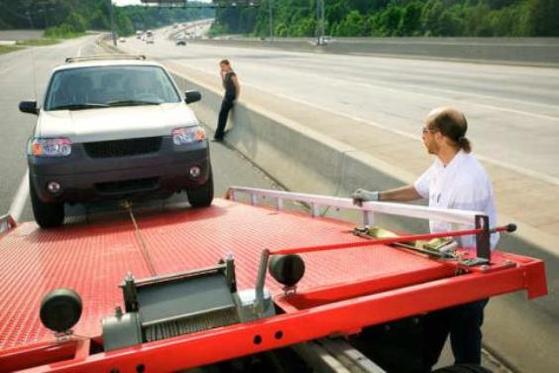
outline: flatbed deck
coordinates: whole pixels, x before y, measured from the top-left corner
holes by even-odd
[[[19,224],[0,239],[0,358],[34,345],[46,347],[55,341],[53,334],[42,325],[38,316],[42,297],[52,289],[63,287],[75,289],[83,299],[83,315],[73,331],[77,337],[98,338],[101,334],[101,318],[114,313],[115,306],[122,306],[122,291],[118,286],[128,272],[140,278],[193,270],[214,265],[229,254],[234,255],[238,289],[254,288],[262,250],[366,241],[350,233],[354,224],[326,218],[318,218],[295,212],[285,212],[217,198],[211,207],[203,209],[182,208],[168,211],[135,213],[135,219],[116,219],[92,224],[78,223],[51,230],[41,230],[32,222]],[[138,357],[156,359],[163,370],[194,366],[246,354],[248,350],[256,352],[329,335],[336,332],[349,333],[357,331],[362,327],[507,292],[526,289],[531,298],[547,293],[542,261],[495,251],[490,266],[473,268],[470,274],[456,276],[457,268],[454,264],[371,241],[369,246],[302,254],[307,270],[294,296],[286,297],[280,285],[268,275],[266,285],[284,314],[251,323],[229,326],[146,344]],[[66,367],[76,370],[113,366],[134,367],[132,351],[140,352],[135,347],[94,355],[86,359],[88,352]],[[251,342],[256,329],[262,334],[282,332],[280,337],[262,344]],[[219,341],[227,344],[214,359],[207,349]],[[193,354],[175,356],[187,343]],[[247,337],[250,342],[235,347],[235,342]]]
[[[114,220],[103,223],[67,225],[57,230],[41,230],[32,222],[21,224],[0,241],[0,288],[5,289],[0,296],[0,350],[52,339],[52,332],[43,327],[38,317],[41,298],[52,289],[66,287],[75,289],[84,299],[83,315],[75,330],[75,334],[92,337],[100,335],[100,318],[109,314],[122,302],[122,292],[117,286],[129,271],[137,278],[151,277],[150,266],[160,275],[211,266],[231,252],[235,256],[239,289],[254,287],[261,250],[293,246],[326,244],[333,242],[356,242],[364,240],[351,234],[352,225],[329,219],[316,219],[300,214],[279,213],[270,209],[217,199],[209,209],[184,209],[136,216],[139,233],[130,220]],[[306,255],[307,272],[299,286],[300,291],[377,278],[385,278],[395,274],[424,273],[419,282],[448,276],[452,274],[448,267],[423,257],[387,247],[378,247],[374,249],[361,248],[341,253],[335,251]],[[281,294],[281,286],[269,278],[267,284],[273,294]]]

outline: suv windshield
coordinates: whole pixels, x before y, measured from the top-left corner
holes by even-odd
[[[173,103],[180,102],[181,98],[166,72],[158,66],[103,66],[99,67],[76,68],[58,71],[52,77],[48,90],[45,102],[45,110],[79,110],[118,106],[153,105],[164,103]]]

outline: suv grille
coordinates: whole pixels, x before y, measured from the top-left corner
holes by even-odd
[[[159,178],[155,177],[154,178],[136,179],[120,181],[112,182],[96,183],[95,186],[99,193],[109,194],[124,193],[130,193],[153,190],[157,188],[159,184]]]
[[[143,138],[120,140],[85,143],[84,146],[86,152],[89,157],[96,158],[122,157],[152,153],[160,150],[162,139],[161,137],[150,137],[148,138]]]

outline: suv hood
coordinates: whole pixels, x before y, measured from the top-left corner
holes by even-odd
[[[169,103],[158,105],[103,108],[82,110],[41,111],[39,117],[35,136],[48,138],[57,137],[67,137],[74,143],[78,143],[161,136],[170,136],[172,129],[200,124],[191,109],[182,103]]]

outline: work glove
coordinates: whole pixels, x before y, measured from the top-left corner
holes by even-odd
[[[373,201],[378,201],[379,199],[379,192],[377,191],[368,191],[364,189],[358,188],[360,189],[355,190],[352,195],[353,203],[358,206],[362,206],[363,201],[364,202]]]

